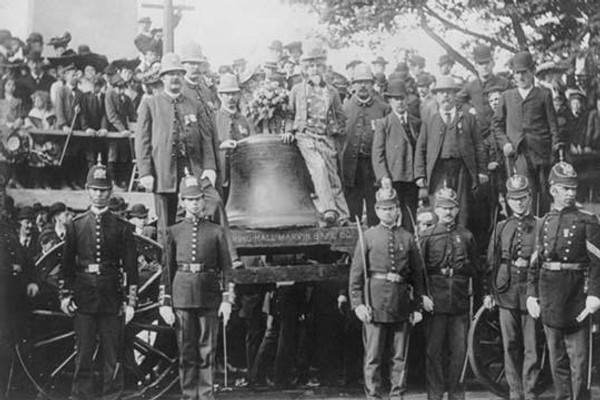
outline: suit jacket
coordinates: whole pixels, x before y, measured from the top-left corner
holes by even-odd
[[[176,99],[171,98],[168,94],[162,92],[142,101],[138,110],[138,119],[135,142],[136,160],[140,177],[151,175],[155,177],[155,193],[174,193],[178,192],[177,171],[177,159],[174,153],[174,102],[178,103],[180,117],[188,120],[180,122],[185,126],[185,131],[178,134],[185,145],[193,174],[200,177],[204,169],[216,169],[216,163],[211,134],[212,119],[207,121],[197,102],[182,94]]]
[[[59,90],[57,94],[57,100],[55,105],[56,121],[56,125],[57,129],[61,129],[66,126],[70,127],[75,116],[75,107],[78,106],[82,109],[83,99],[83,94],[78,88],[72,89],[67,85],[63,85]],[[80,130],[82,127],[82,114],[80,110],[73,126],[74,130]]]
[[[108,121],[105,108],[105,95],[101,93],[100,97],[91,92],[89,93],[85,93],[83,97],[82,116],[82,129],[85,130],[89,128],[96,130],[103,129],[108,129]]]
[[[377,181],[379,181],[384,177],[389,177],[395,182],[414,182],[414,170],[413,172],[415,147],[408,135],[413,135],[415,139],[419,136],[421,121],[417,118],[409,114],[407,116],[407,122],[411,129],[412,133],[406,132],[398,116],[392,112],[384,118],[376,123],[373,142],[372,159],[373,167]]]
[[[545,88],[533,87],[525,99],[523,99],[516,88],[507,91],[503,93],[493,118],[492,123],[494,134],[500,148],[510,142],[519,154],[528,154],[532,163],[536,165],[548,165],[552,163],[552,152],[565,142],[564,138],[559,137],[558,123],[553,104],[551,91]]]
[[[211,310],[215,313],[222,299],[222,292],[228,291],[227,274],[231,267],[231,261],[227,246],[225,234],[225,228],[204,219],[193,220],[188,217],[167,229],[167,244],[163,263],[166,267],[166,271],[162,274],[161,283],[165,288],[165,300],[172,298],[172,306],[178,308],[205,308]],[[198,273],[178,271],[178,265],[195,263],[202,264],[203,271]],[[193,248],[190,243],[194,244]]]
[[[354,186],[359,156],[365,156],[371,158],[373,143],[374,127],[375,121],[385,117],[391,110],[389,105],[374,98],[366,104],[362,106],[354,95],[344,104],[343,109],[346,118],[345,135],[344,137],[345,141],[342,153],[342,169],[343,181],[345,185],[350,187]],[[373,171],[369,173],[373,176]]]
[[[127,116],[128,118],[128,104],[126,104],[126,98],[127,96],[119,94],[114,88],[111,87],[107,89],[105,96],[105,110],[108,122],[108,127],[109,131],[121,132],[128,129]]]
[[[479,131],[477,121],[473,115],[467,114],[457,110],[456,116],[452,123],[456,125],[457,131],[458,146],[461,157],[467,168],[471,176],[474,187],[478,186],[479,180],[478,173],[486,173],[487,163],[482,138]],[[445,125],[444,121],[438,112],[426,120],[422,121],[421,128],[416,147],[414,170],[414,179],[426,178],[429,183],[436,164],[441,155],[442,145],[443,146]],[[461,125],[460,130],[457,125]]]
[[[509,82],[500,76],[492,75],[488,80],[484,82],[478,77],[466,83],[464,87],[458,95],[463,95],[468,98],[472,106],[475,110],[478,121],[482,130],[488,130],[488,127],[491,123],[494,112],[489,104],[487,97],[484,93],[486,89],[495,86],[506,88],[509,88]],[[483,137],[487,137],[490,132],[482,132]]]
[[[218,109],[215,114],[215,117],[219,144],[226,140],[235,140],[237,141],[249,136],[255,134],[254,128],[240,112],[232,114],[222,109]],[[221,186],[227,186],[229,183],[229,157],[232,151],[218,151],[219,166]]]
[[[14,96],[22,100],[23,102],[25,116],[33,106],[31,96],[36,90],[49,92],[52,85],[57,79],[46,73],[43,73],[39,80],[36,81],[32,75],[28,74],[17,79],[15,83],[15,91]]]

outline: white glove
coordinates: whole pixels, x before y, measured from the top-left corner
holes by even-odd
[[[75,311],[76,311],[77,307],[71,297],[68,297],[61,300],[61,304],[60,307],[63,312],[68,316],[72,316]]]
[[[357,306],[354,311],[357,317],[364,323],[370,323],[372,320],[372,311],[369,306],[368,308],[366,305],[360,304],[362,305]]]
[[[151,175],[145,175],[139,179],[141,184],[146,190],[147,191],[152,191],[154,186],[154,177]]]
[[[527,309],[530,315],[535,319],[539,318],[540,314],[540,307],[538,301],[538,299],[533,297],[528,297],[526,303]]]
[[[167,325],[173,325],[175,321],[175,315],[171,306],[160,306],[159,309],[159,313]]]
[[[230,318],[232,310],[232,306],[230,302],[225,301],[221,303],[218,311],[218,315],[223,317],[223,322],[226,326]]]
[[[135,310],[133,306],[127,305],[125,307],[125,325],[127,325],[133,318],[135,314]]]
[[[35,297],[39,292],[39,286],[35,283],[31,283],[27,285],[27,295],[30,297]]]
[[[486,174],[480,174],[482,173],[478,174],[479,182],[482,184],[484,184],[488,182],[489,180],[489,176]]]
[[[432,312],[434,308],[434,304],[432,299],[428,296],[424,295],[422,296],[423,308],[426,312]]]
[[[348,300],[346,296],[344,295],[339,295],[337,299],[337,304],[339,312],[340,311],[342,311],[343,307],[344,304],[348,302]]]
[[[96,134],[98,135],[96,136],[103,137],[107,136],[108,132],[107,129],[99,129]]]
[[[208,169],[204,170],[201,176],[201,179],[207,178],[211,183],[214,187],[215,186],[216,180],[216,174],[215,170],[211,169]]]
[[[484,298],[483,303],[485,308],[489,310],[493,309],[495,306],[495,302],[492,296],[490,295],[486,295]]]
[[[417,324],[423,320],[423,316],[421,312],[416,311],[412,313],[410,318],[410,322],[413,326]]]
[[[222,142],[219,147],[222,150],[235,149],[237,145],[237,141],[229,139]]]
[[[595,296],[587,296],[586,301],[586,305],[584,309],[579,315],[577,318],[577,322],[581,322],[590,315],[593,314],[600,309],[600,298],[599,298]]]
[[[384,190],[388,190],[392,189],[392,182],[391,178],[387,177],[385,177],[381,179],[381,185]]]
[[[503,152],[505,156],[510,156],[514,154],[515,152],[513,145],[510,143],[506,143],[503,148]]]
[[[418,180],[417,178],[416,185],[420,188],[425,188],[426,186],[426,182],[424,178],[419,178]]]
[[[91,128],[87,128],[85,131],[86,135],[90,136],[94,136],[96,135],[96,131],[95,130]]]

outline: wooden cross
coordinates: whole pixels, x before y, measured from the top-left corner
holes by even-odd
[[[163,9],[163,52],[165,53],[174,51],[174,14],[175,10],[180,11],[190,11],[195,9],[194,7],[182,5],[173,5],[173,0],[163,0],[163,5],[157,4],[142,4],[143,8]]]

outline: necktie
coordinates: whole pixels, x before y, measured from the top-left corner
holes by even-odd
[[[452,121],[452,117],[451,113],[447,112],[449,113],[445,113],[445,121],[446,125],[450,125],[451,121]]]

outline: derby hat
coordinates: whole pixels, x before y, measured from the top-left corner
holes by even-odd
[[[380,56],[378,56],[370,63],[372,64],[376,64],[387,65],[388,63],[388,62],[384,57]]]
[[[402,80],[397,79],[391,80],[388,84],[387,89],[384,93],[384,96],[388,97],[403,98],[407,98],[408,94],[405,84]]]
[[[163,55],[161,63],[161,68],[159,73],[161,77],[162,76],[167,73],[176,72],[184,74],[186,70],[183,66],[180,58],[177,54],[173,53],[167,53]]]
[[[240,92],[240,88],[238,82],[237,76],[230,73],[226,73],[221,76],[219,85],[217,89],[218,93],[233,93]]]
[[[511,69],[515,72],[519,72],[533,69],[535,66],[535,62],[531,53],[526,51],[522,51],[515,54],[510,61],[510,65]]]
[[[26,206],[21,209],[20,209],[18,214],[17,216],[17,220],[24,220],[22,219],[30,220],[34,220],[35,218],[35,212],[33,208],[28,206]]]
[[[476,64],[477,63],[486,63],[492,60],[492,51],[491,47],[481,44],[477,44],[473,49],[473,58]]]
[[[128,205],[123,197],[119,196],[114,196],[109,199],[108,203],[108,207],[112,212],[119,213],[124,211],[127,209]]]
[[[204,55],[202,49],[200,45],[196,43],[189,43],[182,49],[181,63],[207,63],[208,59]]]
[[[436,93],[436,92],[445,91],[450,91],[457,92],[461,90],[460,86],[456,83],[455,79],[449,76],[442,76],[437,83],[436,86],[431,89],[431,92]]]
[[[150,210],[143,205],[143,204],[139,203],[138,204],[134,204],[129,211],[129,217],[132,218],[144,218],[148,217],[149,211]]]

